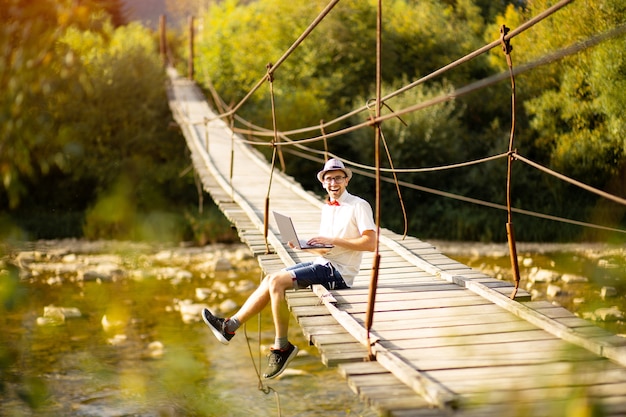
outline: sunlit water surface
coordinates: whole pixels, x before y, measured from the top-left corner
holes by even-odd
[[[241,329],[228,346],[221,345],[201,321],[184,322],[178,307],[182,300],[195,300],[197,288],[221,288],[222,293],[213,303],[229,299],[240,305],[252,289],[235,291],[239,283],[258,283],[261,274],[254,260],[246,267],[211,273],[191,266],[193,257],[150,258],[165,248],[133,247],[128,251],[115,251],[130,273],[117,279],[88,281],[51,273],[19,278],[19,272],[6,262],[0,266],[0,297],[4,302],[0,323],[0,415],[9,416],[259,416],[377,416],[373,410],[359,401],[336,370],[325,368],[315,348],[307,345],[298,326],[292,322],[290,338],[303,352],[292,363],[281,379],[260,382],[257,372],[265,367],[267,346],[274,341],[269,309],[261,318],[260,344],[258,319],[254,319],[246,325],[247,337]],[[620,255],[586,257],[576,253],[522,253],[521,258],[532,257],[532,265],[522,266],[522,288],[534,290],[535,296],[564,306],[580,315],[601,307],[614,306],[626,312],[626,259]],[[540,267],[589,277],[588,283],[559,284],[563,290],[559,296],[550,298],[546,294],[547,283],[530,284],[526,277],[530,269]],[[507,255],[464,254],[457,251],[451,257],[494,276],[510,280],[510,264]],[[46,305],[78,308],[82,315],[58,325],[37,325]],[[194,271],[172,279],[135,271],[146,266]],[[597,323],[617,333],[626,333],[626,324],[623,319]],[[603,286],[616,287],[617,295],[603,300],[599,293]],[[103,326],[104,315],[112,324],[110,328]],[[59,261],[50,256],[49,263]],[[211,251],[209,246],[198,251]]]
[[[196,287],[209,287],[215,282],[260,281],[260,269],[242,271],[228,271],[176,280],[145,276],[140,279],[119,279],[109,282],[66,280],[59,282],[49,276],[23,279],[6,302],[0,323],[2,342],[0,346],[0,416],[246,416],[376,416],[375,411],[358,401],[336,369],[328,369],[322,364],[315,348],[307,345],[298,326],[292,322],[290,338],[302,351],[281,378],[260,383],[255,368],[265,369],[267,345],[273,341],[273,330],[269,310],[262,317],[260,344],[258,320],[254,319],[246,325],[251,354],[242,328],[228,346],[221,345],[202,322],[184,323],[175,305],[182,299],[194,299]],[[83,316],[69,319],[60,325],[37,325],[38,319],[47,305],[78,308]],[[104,329],[102,321],[105,314],[111,323],[119,319],[123,326]],[[4,270],[2,289],[5,294],[13,281]],[[240,305],[247,293],[232,292],[231,299]],[[134,259],[142,254],[134,253],[128,255]]]

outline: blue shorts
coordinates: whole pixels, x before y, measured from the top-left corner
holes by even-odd
[[[314,284],[319,284],[329,290],[340,289],[345,289],[349,288],[340,274],[330,263],[324,264],[316,264],[312,262],[303,262],[287,268],[285,269],[291,272],[294,282],[294,289],[302,289],[307,288]]]

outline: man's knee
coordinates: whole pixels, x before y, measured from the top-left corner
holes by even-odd
[[[289,272],[285,271],[278,271],[280,272],[273,273],[266,276],[265,279],[267,282],[270,291],[284,291],[293,287],[293,281]]]

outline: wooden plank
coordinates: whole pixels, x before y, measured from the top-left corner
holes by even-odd
[[[362,362],[368,359],[368,353],[366,348],[359,343],[349,343],[351,344],[346,343],[329,345],[325,345],[320,351],[322,362],[327,366],[332,367],[342,363],[351,362]]]
[[[515,337],[509,333],[517,333],[525,331],[539,332],[543,333],[543,338],[555,339],[554,336],[525,321],[518,320],[503,323],[493,324],[474,324],[439,327],[428,327],[401,329],[377,330],[377,333],[387,339],[397,341],[405,339],[413,339],[417,338],[422,339],[432,338],[445,339],[452,337],[493,335],[500,334],[505,337]]]
[[[378,323],[388,321],[396,321],[398,322],[406,320],[425,319],[436,319],[444,317],[447,319],[451,318],[462,317],[473,315],[478,315],[487,316],[492,314],[501,313],[507,314],[511,317],[518,318],[512,314],[503,310],[497,306],[490,303],[481,303],[473,305],[449,306],[438,308],[431,308],[403,310],[376,311],[373,322]],[[364,321],[365,317],[364,312],[352,314],[358,320]]]
[[[488,333],[479,335],[474,334],[454,336],[422,337],[419,333],[409,332],[402,338],[399,336],[391,339],[387,333],[383,332],[375,332],[375,335],[381,339],[380,344],[390,349],[408,349],[434,347],[457,346],[461,347],[466,346],[473,346],[479,344],[495,344],[505,342],[523,342],[545,340],[555,340],[553,336],[542,330],[533,330],[531,331],[521,331],[505,333],[499,332]]]
[[[487,301],[479,297],[471,296],[459,296],[461,297],[431,299],[415,301],[400,301],[376,302],[375,307],[376,314],[383,311],[392,311],[418,309],[440,308],[445,305],[454,307],[463,306],[482,305],[489,304]],[[336,305],[343,310],[351,314],[365,313],[368,304],[364,301],[363,302],[347,303],[339,303]]]

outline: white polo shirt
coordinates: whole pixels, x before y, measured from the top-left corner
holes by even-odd
[[[362,198],[349,194],[346,189],[339,199],[339,206],[325,205],[322,209],[320,227],[320,236],[347,238],[358,238],[367,230],[376,231],[376,225],[373,219],[372,209],[369,203]],[[317,258],[315,262],[324,264],[330,261],[339,272],[348,286],[352,286],[354,279],[360,268],[363,252],[335,246],[322,257]]]

